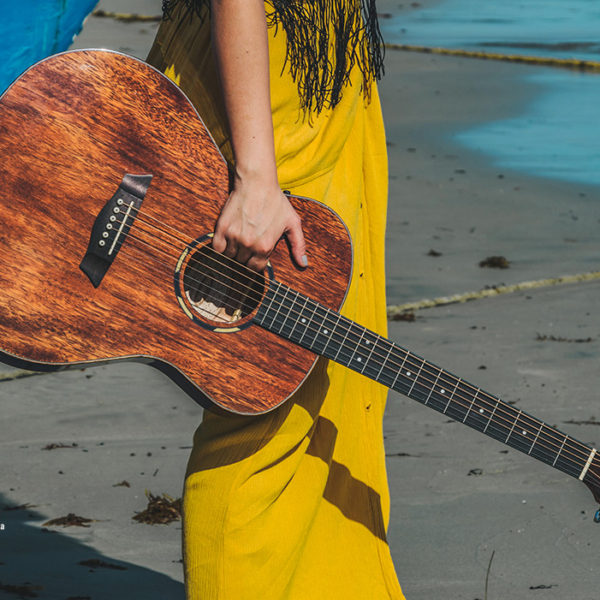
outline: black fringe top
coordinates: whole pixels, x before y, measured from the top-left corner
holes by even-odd
[[[267,22],[270,27],[282,27],[287,35],[287,50],[286,63],[294,80],[297,84],[303,108],[309,112],[335,107],[341,99],[343,90],[355,65],[360,69],[363,75],[363,94],[368,100],[370,93],[370,86],[373,79],[380,79],[383,74],[383,45],[377,19],[375,0],[267,0]],[[199,16],[205,7],[210,7],[210,0],[163,0],[163,17],[169,19],[173,8],[182,1]]]

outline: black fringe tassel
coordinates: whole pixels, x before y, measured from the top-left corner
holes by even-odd
[[[286,62],[289,66],[292,78],[297,84],[303,108],[309,112],[316,112],[335,107],[342,98],[343,89],[349,80],[352,69],[357,65],[363,76],[362,90],[365,98],[369,99],[371,82],[382,77],[384,72],[383,61],[384,53],[383,42],[378,24],[375,0],[267,0],[267,22],[270,27],[282,27],[287,35],[287,51]],[[206,7],[210,8],[210,0],[163,0],[163,14],[165,19],[169,19],[175,6],[181,2],[201,18]]]

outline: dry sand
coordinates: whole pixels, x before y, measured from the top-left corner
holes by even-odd
[[[132,515],[146,507],[145,490],[179,496],[192,434],[201,410],[161,374],[143,365],[121,365],[1,382],[1,506],[30,505],[22,510],[0,510],[0,583],[43,586],[35,592],[44,600],[74,598],[152,600],[183,598],[179,523],[151,526],[132,521]],[[390,203],[387,251],[389,303],[395,303],[479,289],[485,287],[596,269],[599,190],[497,170],[487,158],[454,144],[452,133],[477,123],[518,113],[536,90],[522,79],[531,67],[389,51],[386,76],[380,88],[388,132],[390,159]],[[596,556],[600,526],[591,522],[596,505],[583,484],[501,445],[399,395],[391,393],[385,425],[392,507],[389,537],[393,558],[408,600],[483,599],[489,561],[488,599],[598,600]],[[414,322],[391,322],[390,338],[590,444],[598,441],[598,426],[566,424],[596,418],[600,324],[593,301],[600,290],[599,282],[547,289],[421,311]],[[74,47],[112,47],[144,57],[156,24],[128,24],[91,18]],[[102,1],[101,8],[158,15],[159,0]],[[42,527],[42,522],[71,513],[97,520],[87,528]],[[496,253],[508,257],[512,267],[503,271],[478,268],[478,261]],[[591,343],[536,341],[537,334],[574,339],[592,337]],[[91,558],[127,568],[123,570],[77,564]],[[387,1],[379,3],[381,13],[411,9]],[[78,444],[70,448],[42,449],[49,443]],[[0,591],[0,599],[19,596]],[[442,254],[428,257],[431,248]],[[125,479],[131,485],[114,487]]]

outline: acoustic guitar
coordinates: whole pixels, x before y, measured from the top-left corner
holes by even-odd
[[[352,270],[352,247],[346,227],[330,209],[311,199],[289,196],[302,219],[312,263],[306,271],[294,268],[284,244],[278,244],[264,273],[256,273],[211,249],[211,231],[229,190],[228,167],[194,108],[175,84],[148,64],[111,51],[84,50],[55,55],[30,68],[0,97],[0,358],[9,364],[34,370],[50,371],[122,360],[142,361],[157,367],[206,408],[248,415],[263,413],[280,405],[300,386],[320,355],[339,363],[584,482],[600,503],[600,459],[596,450],[532,416],[340,315]]]

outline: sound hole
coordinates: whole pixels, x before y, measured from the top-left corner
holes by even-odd
[[[204,245],[194,252],[187,263],[183,278],[183,286],[186,298],[191,308],[205,320],[221,325],[230,325],[242,320],[249,315],[258,307],[263,295],[265,284],[264,276],[213,250],[210,245]]]

